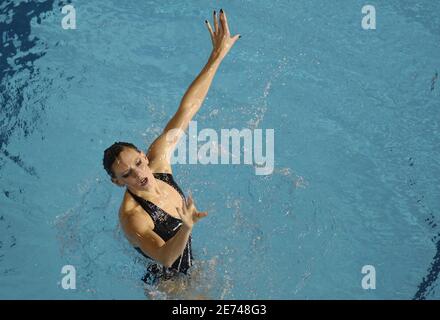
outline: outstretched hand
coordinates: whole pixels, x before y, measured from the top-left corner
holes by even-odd
[[[217,17],[216,11],[213,12],[214,24],[214,31],[212,28],[208,20],[204,20],[210,33],[213,46],[212,55],[215,58],[222,60],[226,55],[240,36],[239,34],[231,37],[228,24],[227,19],[225,12],[221,8],[220,12],[218,19]]]
[[[178,213],[181,219],[183,224],[189,228],[192,228],[194,224],[198,222],[201,218],[205,217],[209,214],[206,212],[201,212],[197,211],[196,207],[195,207],[192,195],[189,195],[186,202],[182,199],[182,207],[176,207]]]

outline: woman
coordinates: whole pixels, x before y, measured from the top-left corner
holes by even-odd
[[[170,159],[179,140],[203,102],[219,65],[240,36],[231,37],[228,26],[226,14],[221,10],[218,18],[213,12],[214,24],[214,30],[206,19],[205,22],[211,37],[213,48],[207,63],[188,89],[183,98],[176,113],[168,123],[162,133],[152,144],[146,154],[130,143],[118,142],[105,150],[103,162],[105,169],[111,177],[112,182],[126,189],[119,213],[120,224],[127,238],[140,253],[149,258],[160,264],[151,264],[146,275],[143,280],[147,283],[154,284],[172,278],[176,275],[187,273],[192,264],[191,233],[193,226],[202,218],[207,216],[207,212],[199,212],[196,208],[191,195],[186,199],[182,191],[174,180],[170,163]]]

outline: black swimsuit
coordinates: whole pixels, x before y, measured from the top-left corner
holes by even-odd
[[[145,283],[153,285],[157,283],[160,279],[169,279],[179,273],[187,274],[188,270],[192,264],[191,235],[190,235],[186,246],[182,254],[173,264],[169,269],[155,262],[137,247],[135,249],[145,257],[153,261],[149,264],[146,275],[142,279]],[[150,216],[154,223],[154,227],[153,231],[161,237],[165,242],[172,238],[178,231],[182,223],[180,219],[175,218],[151,202],[140,197],[134,194],[128,190],[128,191],[132,196]],[[174,180],[172,174],[166,173],[153,173],[154,177],[167,183],[173,187],[182,197],[185,201],[185,197],[182,191]]]

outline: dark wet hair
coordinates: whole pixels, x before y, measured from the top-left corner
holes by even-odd
[[[130,148],[138,152],[140,152],[140,150],[134,145],[130,143],[124,142],[116,142],[104,151],[103,164],[105,170],[106,170],[110,177],[114,178],[115,177],[114,173],[112,169],[112,166],[114,162],[119,155],[124,149],[125,148]]]

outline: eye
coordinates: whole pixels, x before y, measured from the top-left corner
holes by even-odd
[[[136,164],[136,166],[140,167],[139,166],[141,165],[142,161],[140,160],[138,160]]]
[[[121,176],[124,178],[128,178],[129,174],[125,174]]]

